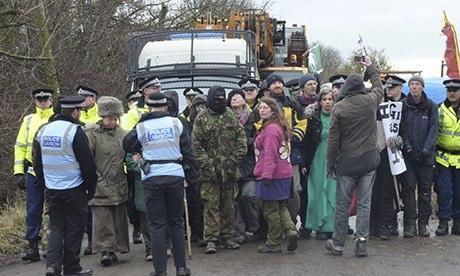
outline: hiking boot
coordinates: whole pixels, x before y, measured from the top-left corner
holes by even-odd
[[[448,220],[440,220],[439,223],[437,230],[435,231],[435,235],[438,236],[444,236],[449,234]]]
[[[352,229],[350,225],[348,225],[347,234],[348,235],[353,235],[354,234],[354,230]]]
[[[302,226],[299,230],[299,235],[301,239],[310,239],[311,237],[311,230],[307,228],[303,227]]]
[[[92,246],[90,243],[84,250],[84,255],[91,255],[93,254],[92,250]]]
[[[227,249],[238,249],[240,248],[240,244],[239,244],[235,242],[230,239],[226,239],[222,240],[222,245],[221,243],[222,248]]]
[[[397,225],[393,225],[389,227],[389,232],[390,236],[399,236],[398,226]]]
[[[34,262],[40,261],[40,256],[38,248],[38,241],[29,241],[29,246],[25,249],[24,254],[21,258],[23,261],[27,261]]]
[[[176,276],[187,276],[191,275],[191,272],[189,268],[183,267],[179,267],[176,271]]]
[[[380,232],[380,238],[383,240],[389,240],[390,238],[390,228],[387,226],[382,225],[382,226],[379,232]]]
[[[456,235],[460,235],[460,218],[455,218],[451,229],[451,234]]]
[[[419,223],[418,226],[418,235],[422,237],[430,237],[430,233],[427,228],[427,224],[423,223]]]
[[[257,247],[257,251],[260,253],[281,253],[282,251],[281,247],[279,246],[277,246],[265,244]]]
[[[45,275],[48,276],[61,276],[61,272],[57,269],[54,267],[48,267],[46,270]]]
[[[167,276],[167,272],[165,271],[161,271],[163,272],[151,272],[149,276]]]
[[[243,245],[246,241],[246,240],[245,236],[244,236],[240,234],[238,235],[236,235],[233,239],[233,241],[241,245],[242,243]]]
[[[404,229],[403,236],[405,238],[411,238],[416,236],[417,232],[417,230],[415,224],[411,224],[407,225],[404,225]]]
[[[110,266],[112,263],[112,259],[109,253],[110,252],[102,251],[101,254],[100,264],[103,266]]]
[[[141,232],[137,231],[133,231],[132,237],[133,241],[133,244],[142,244],[143,242],[142,235],[141,237]]]
[[[147,253],[145,259],[146,262],[152,262],[153,261],[153,257],[151,253]]]
[[[215,242],[209,241],[211,242],[208,242],[205,250],[205,254],[213,254],[217,252],[217,250]]]
[[[342,248],[338,246],[334,245],[334,243],[332,239],[328,239],[325,244],[325,248],[333,255],[337,255],[338,256],[343,254],[343,248]]]
[[[368,253],[367,252],[367,240],[363,237],[358,237],[360,238],[355,239],[355,252],[354,252],[357,257],[367,257]]]
[[[287,250],[288,252],[292,252],[296,250],[297,248],[297,232],[293,231],[293,232],[288,234],[287,237]]]

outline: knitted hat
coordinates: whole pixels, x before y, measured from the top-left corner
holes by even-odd
[[[98,106],[98,114],[100,117],[113,116],[121,117],[122,116],[124,112],[123,110],[122,101],[117,98],[110,96],[101,96],[97,102]]]
[[[231,107],[231,101],[232,97],[238,94],[242,96],[243,99],[246,99],[245,96],[244,92],[240,89],[232,89],[234,90],[230,91],[227,97],[227,106]]]
[[[298,82],[300,89],[304,90],[303,89],[305,85],[308,81],[313,80],[317,82],[317,79],[311,74],[306,74],[308,75],[303,75],[299,78]]]
[[[412,81],[416,81],[420,83],[424,88],[425,86],[425,85],[423,77],[419,76],[415,75],[417,76],[413,76],[410,78],[408,84],[409,82],[409,86]]]
[[[196,106],[202,104],[206,105],[207,101],[207,96],[203,94],[204,95],[200,94],[196,96],[195,96],[192,101],[192,106]]]
[[[273,82],[278,81],[282,82],[284,86],[284,81],[282,77],[279,75],[275,73],[271,73],[265,80],[265,82],[267,86],[267,88],[270,87]]]

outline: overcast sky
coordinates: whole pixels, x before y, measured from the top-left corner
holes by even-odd
[[[446,10],[450,22],[460,31],[460,1],[456,0],[383,0],[379,1],[371,0],[367,1],[355,0],[274,0],[270,10],[270,15],[280,20],[286,20],[288,25],[296,24],[307,26],[307,40],[312,41],[319,41],[336,48],[346,57],[357,47],[358,34],[362,35],[365,45],[373,47],[384,48],[392,66],[400,70],[423,70],[422,76],[427,77],[440,76],[440,68],[445,48],[445,36],[441,33],[442,11]]]

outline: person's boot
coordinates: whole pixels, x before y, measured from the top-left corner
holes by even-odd
[[[110,266],[112,263],[112,259],[109,253],[110,252],[102,251],[101,254],[100,264],[103,266]]]
[[[143,243],[142,234],[141,236],[140,226],[136,224],[134,224],[133,227],[133,235],[132,233],[133,244],[141,244]]]
[[[396,225],[392,225],[389,227],[390,235],[391,236],[399,236],[398,226]]]
[[[411,238],[416,236],[417,232],[416,225],[413,223],[405,225],[404,226],[404,230],[403,237],[406,238]]]
[[[390,227],[383,225],[382,224],[380,231],[379,230],[380,236],[380,238],[383,240],[389,240],[390,238]]]
[[[84,250],[84,255],[91,255],[93,254],[92,249],[92,241],[90,236],[88,236],[88,244],[86,248]]]
[[[325,248],[333,255],[337,255],[338,256],[343,254],[343,248],[335,245],[332,239],[328,239],[325,244]]]
[[[437,230],[435,231],[435,235],[438,236],[444,236],[449,234],[448,220],[440,220],[439,223]]]
[[[176,272],[176,276],[187,276],[191,275],[191,272],[189,268],[184,267],[180,267],[178,268],[177,268]]]
[[[21,258],[23,261],[27,261],[34,262],[40,261],[40,256],[38,248],[38,241],[29,241],[29,246],[25,249],[24,254]]]
[[[355,255],[358,257],[367,257],[368,253],[367,252],[367,241],[364,237],[360,237],[356,239],[355,240]]]
[[[303,239],[307,240],[311,238],[311,230],[307,228],[303,227],[302,226],[299,230],[299,235],[301,239]]]
[[[206,246],[205,253],[206,254],[213,254],[217,252],[217,250],[215,242],[209,241]]]
[[[54,267],[47,267],[45,274],[47,276],[59,276],[61,275],[61,271],[59,270]]]
[[[348,225],[347,234],[349,235],[353,235],[354,234],[354,230],[352,229],[350,225]]]
[[[430,237],[430,233],[427,228],[427,224],[425,223],[419,223],[418,226],[418,235],[422,237]]]
[[[287,250],[288,252],[292,252],[296,250],[298,245],[297,244],[297,233],[296,231],[292,231],[286,235],[287,243]]]
[[[222,240],[222,248],[229,249],[238,249],[240,248],[240,244],[239,244],[235,242],[229,238],[227,239]]]
[[[79,271],[73,272],[64,272],[63,276],[91,276],[93,274],[93,270],[90,268],[83,268]]]
[[[265,244],[257,247],[257,251],[260,253],[281,253],[282,251],[281,247],[279,246],[277,246]]]
[[[452,228],[451,229],[451,234],[454,235],[460,235],[460,218],[455,218],[453,224]]]

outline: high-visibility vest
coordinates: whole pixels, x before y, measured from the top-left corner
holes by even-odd
[[[14,156],[15,160],[14,165],[14,174],[25,174],[25,163],[32,164],[32,143],[34,138],[37,131],[43,124],[47,123],[49,119],[53,114],[53,108],[50,108],[43,110],[39,108],[36,108],[36,112],[32,114],[25,116],[23,120],[19,130],[14,148]],[[34,175],[32,166],[29,166],[27,170],[30,173]]]
[[[136,125],[136,130],[138,139],[142,146],[142,155],[145,162],[150,162],[150,170],[146,175],[143,170],[141,173],[142,181],[153,176],[173,176],[184,177],[184,171],[182,165],[181,166],[182,155],[180,151],[180,137],[183,131],[183,126],[179,119],[174,117],[168,116],[164,117],[152,119],[141,122]]]
[[[142,108],[135,105],[128,112],[124,114],[120,120],[121,121],[120,125],[123,129],[127,131],[131,131],[139,121],[141,117],[143,114],[148,112],[149,111],[147,107],[142,107]]]
[[[438,110],[439,118],[438,116],[439,121],[438,128],[439,126],[438,137],[438,146],[436,156],[436,162],[446,167],[453,166],[460,170],[460,119],[457,115],[454,109],[451,106],[447,107],[444,103],[439,106]]]
[[[57,120],[43,126],[39,131],[36,138],[40,145],[45,184],[48,189],[60,190],[69,189],[79,186],[83,181],[79,164],[75,156],[72,145],[78,126],[77,124],[62,120]]]
[[[94,106],[87,110],[82,110],[80,116],[79,120],[84,123],[86,124],[91,123],[97,123],[101,118],[98,114],[98,106],[95,102]]]

